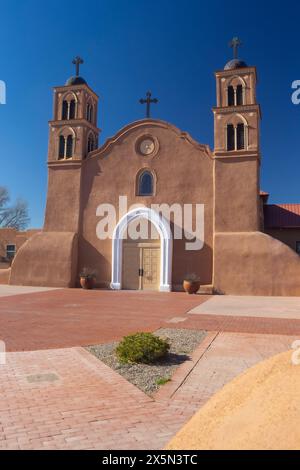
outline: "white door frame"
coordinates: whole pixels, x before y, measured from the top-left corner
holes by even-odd
[[[111,288],[115,290],[122,290],[122,272],[123,236],[129,224],[137,218],[144,218],[150,221],[154,225],[158,232],[160,237],[161,248],[160,271],[160,283],[159,290],[167,292],[171,291],[172,285],[172,263],[173,241],[169,223],[163,216],[152,209],[145,207],[139,207],[130,211],[122,217],[114,229],[112,243],[112,275]]]

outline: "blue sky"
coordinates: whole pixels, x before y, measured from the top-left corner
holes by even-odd
[[[291,82],[300,78],[299,29],[300,5],[291,1],[272,3],[253,0],[244,9],[233,2],[188,0],[66,0],[46,2],[35,0],[0,0],[1,28],[0,80],[5,80],[7,87],[7,104],[0,107],[0,147],[1,169],[0,185],[8,188],[13,199],[21,197],[29,202],[31,227],[40,227],[43,223],[47,183],[47,170],[48,122],[52,117],[52,86],[64,84],[67,78],[73,74],[72,58],[80,54],[85,60],[81,73],[95,91],[100,95],[99,126],[102,130],[100,144],[126,124],[144,117],[144,108],[137,102],[149,88],[160,101],[153,108],[152,116],[172,123],[191,134],[197,140],[213,147],[213,117],[211,109],[215,104],[215,88],[214,71],[222,68],[232,55],[227,43],[234,36],[239,36],[244,43],[239,56],[249,64],[258,67],[258,100],[262,107],[262,188],[271,193],[271,202],[300,202],[299,177],[300,107],[291,103]]]

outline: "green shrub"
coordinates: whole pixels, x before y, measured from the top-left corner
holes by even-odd
[[[158,378],[156,381],[156,385],[161,386],[165,385],[166,384],[171,381],[171,378],[169,377],[160,377],[162,378]]]
[[[170,346],[168,342],[150,333],[137,333],[123,338],[116,349],[117,359],[122,363],[151,363],[167,354],[170,348]]]

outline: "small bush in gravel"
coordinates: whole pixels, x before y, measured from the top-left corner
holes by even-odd
[[[156,336],[151,333],[137,333],[123,338],[116,349],[116,354],[120,363],[145,363],[147,364],[152,363],[163,357],[168,353],[170,346],[167,341]]]
[[[155,380],[156,385],[161,386],[166,384],[171,381],[171,378],[169,377],[163,377],[156,379],[156,382]]]

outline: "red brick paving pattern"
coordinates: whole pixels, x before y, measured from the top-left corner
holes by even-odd
[[[0,449],[157,449],[170,438],[194,412],[195,406],[177,406],[175,402],[168,404],[155,402],[100,361],[81,348],[58,350],[11,353],[7,354],[7,366],[0,366],[0,391],[1,395],[0,408],[1,419],[0,438]],[[28,383],[27,375],[56,373],[58,380],[52,382]]]
[[[150,293],[93,291],[89,292],[73,289],[12,296],[0,298],[0,339],[5,339],[8,351],[29,351],[7,353],[7,365],[0,367],[0,449],[161,449],[177,431],[208,398],[237,374],[266,357],[288,349],[300,333],[300,321],[266,318],[186,314],[192,308],[209,299],[209,296],[188,296],[182,293]],[[178,383],[174,380],[172,392],[168,394],[168,386],[153,400],[83,349],[74,346],[111,341],[131,332],[142,330],[151,331],[161,327],[205,329],[211,331],[207,338],[208,344],[201,350],[186,377],[178,370]],[[169,323],[176,316],[182,322]],[[270,333],[279,333],[283,336],[274,336]]]
[[[0,367],[0,414],[1,418],[0,437],[0,449],[162,449],[170,439],[192,415],[201,406],[219,389],[235,376],[254,364],[272,355],[289,349],[295,337],[228,333],[220,333],[212,336],[180,388],[170,396],[166,394],[153,400],[86,351],[81,348],[69,348],[46,351],[18,352],[7,354],[7,365]],[[56,376],[57,380],[51,381],[28,381],[35,373],[47,378]]]
[[[292,319],[285,319],[265,317],[236,317],[238,316],[200,314],[196,315],[188,315],[188,320],[182,324],[182,328],[201,329],[211,331],[217,331],[243,333],[267,334],[280,335],[300,335],[300,320]]]
[[[209,296],[189,296],[184,293],[152,293],[123,291],[119,292],[105,291],[85,291],[78,289],[67,289],[39,293],[19,295],[0,298],[0,339],[6,342],[7,351],[24,351],[70,347],[109,342],[119,339],[125,335],[138,331],[153,331],[161,327],[201,329],[211,331],[293,335],[300,335],[300,320],[289,319],[226,316],[186,314],[191,309],[210,298]],[[175,323],[168,323],[173,317],[181,317],[186,321]]]
[[[189,296],[184,293],[154,293],[122,291],[118,292],[108,291],[86,291],[79,289],[68,289],[31,294],[24,294],[0,298],[0,339],[6,342],[7,351],[22,351],[82,346],[113,341],[121,338],[125,335],[138,331],[153,331],[165,325],[164,321],[185,313],[202,302],[207,300],[209,296]]]

